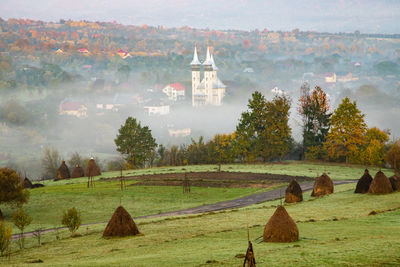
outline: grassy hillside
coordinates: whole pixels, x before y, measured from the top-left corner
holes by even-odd
[[[137,220],[142,236],[108,240],[100,237],[106,224],[92,226],[88,235],[85,228],[81,229],[82,237],[70,238],[66,231],[60,232],[61,240],[55,240],[55,233],[45,235],[45,244],[40,247],[32,247],[13,254],[10,260],[1,259],[3,265],[31,266],[31,262],[42,260],[41,266],[189,266],[241,266],[247,244],[246,223],[247,217],[250,225],[250,235],[253,243],[258,266],[291,266],[362,265],[375,266],[400,264],[400,256],[398,252],[400,248],[400,209],[399,202],[400,192],[376,196],[353,194],[354,184],[337,186],[335,194],[319,198],[311,198],[306,194],[304,203],[286,205],[289,214],[297,221],[300,233],[300,242],[275,244],[269,243],[258,243],[253,240],[262,235],[264,225],[275,209],[278,201],[257,205],[242,209],[209,214],[152,220]],[[34,246],[35,240],[30,238],[27,246]],[[378,215],[367,215],[372,211],[377,211]]]

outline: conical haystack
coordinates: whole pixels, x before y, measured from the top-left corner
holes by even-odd
[[[300,186],[297,182],[296,180],[292,180],[288,187],[287,187],[285,195],[285,202],[288,203],[294,203],[303,201],[303,197],[302,190]]]
[[[269,220],[264,229],[263,240],[265,242],[292,242],[297,241],[299,237],[299,233],[298,228],[295,222],[289,215],[286,210],[283,206],[279,206]]]
[[[71,178],[70,177],[70,172],[66,164],[65,165],[65,161],[62,161],[62,163],[58,169],[57,172],[57,178],[58,180],[63,179]]]
[[[329,194],[332,194],[334,191],[334,185],[332,181],[328,175],[324,173],[323,175],[317,178],[314,184],[313,189],[311,196],[321,196]]]
[[[118,237],[135,235],[139,234],[139,231],[137,227],[129,213],[121,206],[119,206],[114,213],[105,229],[103,233],[103,237]]]
[[[368,169],[365,169],[364,175],[359,179],[356,186],[355,193],[368,193],[369,188],[372,181],[373,180],[370,174],[369,173]]]
[[[75,178],[84,177],[85,175],[83,168],[78,165],[80,164],[77,164],[75,168],[73,170],[71,174],[71,178]]]
[[[400,177],[399,177],[395,175],[389,178],[389,179],[392,186],[393,191],[397,191],[400,190]]]
[[[85,171],[85,176],[87,176],[89,177],[101,175],[101,173],[100,169],[93,158],[92,157],[89,161]]]
[[[393,191],[392,186],[389,179],[385,176],[383,172],[379,171],[375,176],[372,182],[371,183],[368,193],[373,194],[385,194],[390,193]]]
[[[31,181],[26,177],[25,178],[23,182],[24,186],[24,188],[32,188],[33,186]]]

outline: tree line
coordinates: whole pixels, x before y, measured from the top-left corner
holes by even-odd
[[[217,164],[239,162],[259,162],[280,161],[284,159],[291,153],[296,153],[298,158],[310,160],[319,160],[378,166],[388,164],[397,170],[400,166],[400,141],[389,143],[390,130],[382,130],[375,127],[368,128],[364,119],[365,115],[358,109],[356,101],[351,101],[349,97],[344,98],[339,106],[332,113],[329,103],[329,96],[318,86],[311,90],[306,83],[301,89],[301,96],[298,102],[298,112],[302,116],[303,138],[302,143],[296,143],[291,136],[291,129],[288,123],[292,101],[285,93],[275,95],[271,100],[267,100],[263,94],[257,91],[253,93],[248,103],[248,109],[241,114],[235,132],[218,134],[206,142],[202,136],[197,140],[193,139],[189,145],[172,146],[167,148],[163,145],[158,145],[151,134],[151,130],[146,126],[142,127],[136,119],[129,117],[119,130],[115,143],[119,152],[124,156],[127,168],[139,168],[149,166],[174,166],[190,164]]]

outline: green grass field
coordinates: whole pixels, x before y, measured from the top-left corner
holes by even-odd
[[[43,245],[38,248],[36,238],[27,238],[26,249],[21,251],[13,241],[11,259],[0,258],[0,266],[35,266],[34,262],[43,261],[39,266],[241,266],[243,262],[242,254],[246,253],[247,243],[246,225],[248,221],[258,266],[383,266],[400,266],[400,192],[384,195],[362,195],[353,193],[355,184],[336,186],[334,194],[320,198],[311,198],[309,192],[304,193],[304,203],[284,205],[298,225],[300,233],[300,241],[293,243],[258,243],[255,239],[261,236],[265,224],[280,202],[278,200],[237,209],[205,214],[153,219],[135,220],[144,236],[115,239],[103,239],[101,236],[106,224],[90,225],[88,234],[86,227],[82,226],[78,231],[82,236],[71,238],[69,232],[62,230],[42,235]],[[122,203],[133,216],[137,216],[189,207],[234,198],[253,193],[258,189],[242,188],[194,188],[190,195],[183,195],[181,187],[141,186],[129,187],[122,195],[118,188],[118,181],[97,181],[95,189],[86,189],[85,178],[60,182],[46,182],[46,188],[32,190],[30,203],[25,206],[26,211],[34,218],[32,229],[39,225],[52,227],[58,226],[62,210],[75,205],[82,213],[83,223],[108,220],[122,197]],[[291,163],[287,164],[249,165],[232,165],[224,166],[224,170],[265,172],[298,173],[306,173],[309,169],[316,170],[324,167],[318,164],[308,164]],[[363,170],[362,166],[327,165],[326,170],[332,178],[340,179],[359,178]],[[135,171],[135,173],[152,172],[172,172],[183,168],[158,168]],[[203,170],[216,166],[190,166],[190,169]],[[367,215],[372,211],[377,211],[378,215]],[[111,177],[116,175],[109,173],[103,175]],[[388,177],[391,171],[384,170]]]

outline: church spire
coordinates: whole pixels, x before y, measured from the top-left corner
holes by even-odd
[[[209,47],[207,47],[206,59],[203,63],[203,65],[212,65],[211,57],[210,54]]]
[[[195,46],[194,52],[193,59],[191,63],[191,65],[201,65],[201,63],[198,58],[197,51],[197,47]]]
[[[213,70],[218,70],[218,68],[215,64],[214,59],[212,54],[210,59]]]

